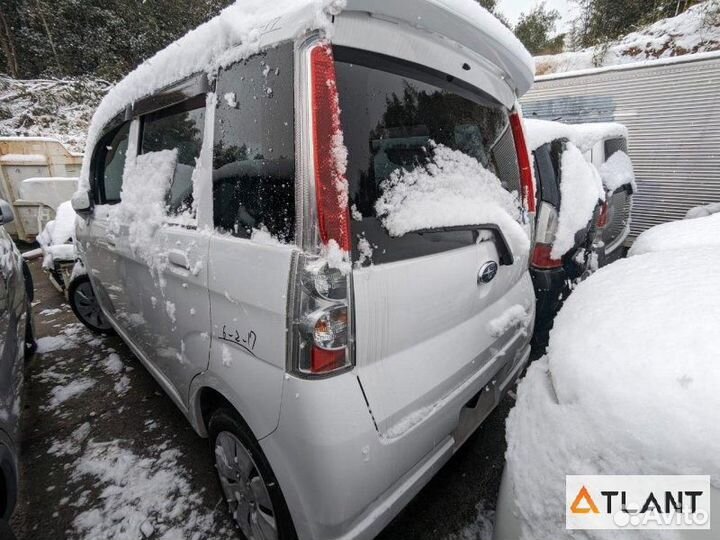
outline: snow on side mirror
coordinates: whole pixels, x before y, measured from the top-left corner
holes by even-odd
[[[7,201],[0,199],[0,225],[4,225],[10,223],[14,221],[14,213],[11,205]]]
[[[71,200],[71,204],[73,209],[76,213],[82,217],[87,217],[91,213],[92,209],[92,205],[89,191],[76,191]]]

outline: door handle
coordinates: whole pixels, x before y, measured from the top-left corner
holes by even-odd
[[[173,266],[181,268],[185,270],[190,270],[190,263],[187,256],[184,252],[177,250],[170,250],[168,253],[168,262]]]

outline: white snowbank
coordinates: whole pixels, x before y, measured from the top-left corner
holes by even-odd
[[[635,256],[649,253],[691,249],[720,250],[720,214],[714,214],[709,216],[688,220],[684,220],[666,223],[654,227],[642,233],[633,244],[629,252],[629,256]]]
[[[567,52],[555,55],[539,56],[535,58],[538,75],[578,71],[606,66],[622,65],[650,60],[671,58],[692,53],[699,53],[720,50],[720,26],[713,24],[707,13],[716,4],[716,0],[709,0],[692,7],[677,17],[664,19],[630,34],[621,39],[608,44],[604,52],[594,47],[575,52]]]
[[[57,210],[55,219],[49,222],[40,234],[38,235],[37,240],[41,247],[44,255],[43,264],[43,268],[52,268],[54,264],[54,259],[73,261],[76,257],[76,252],[74,244],[75,240],[75,224],[76,214],[72,207],[71,202],[67,201],[59,205]]]
[[[431,147],[432,162],[411,171],[398,169],[382,184],[383,194],[375,203],[376,212],[391,236],[399,237],[413,231],[467,225],[492,224],[499,226],[511,245],[511,249],[516,256],[528,253],[530,244],[528,233],[520,223],[522,218],[518,192],[511,193],[504,189],[499,179],[474,158],[439,144]]]
[[[599,271],[577,287],[555,320],[546,357],[532,365],[518,389],[517,402],[507,422],[508,471],[523,529],[522,540],[558,540],[575,537],[573,531],[565,531],[565,476],[569,474],[595,475],[612,474],[711,474],[713,487],[720,487],[720,423],[716,422],[720,403],[720,365],[714,336],[720,323],[720,250],[686,250],[681,257],[669,257],[663,252],[619,261]],[[583,539],[616,538],[609,533],[588,530]],[[637,532],[632,538],[657,540],[657,531]]]
[[[689,210],[686,215],[684,219],[695,219],[709,216],[715,214],[720,213],[720,203],[711,203],[711,204],[695,207]]]
[[[635,193],[637,192],[637,187],[633,164],[629,156],[624,151],[617,151],[604,163],[600,166],[599,171],[604,186],[609,192],[613,192],[625,185],[630,185]]]
[[[580,150],[573,143],[569,143],[561,158],[561,205],[558,222],[558,226],[551,253],[552,258],[558,260],[575,246],[575,237],[577,233],[587,227],[593,216],[599,201],[605,200],[605,193],[600,176],[595,167],[587,161]]]
[[[583,152],[589,152],[597,143],[606,139],[619,138],[628,139],[628,131],[626,127],[617,123],[598,123],[570,124],[529,118],[525,118],[526,136],[528,145],[531,151],[555,140],[565,138],[572,142]]]
[[[336,14],[345,4],[344,0],[243,0],[230,5],[216,17],[193,30],[142,64],[121,81],[105,96],[93,117],[87,140],[86,155],[81,176],[81,186],[88,189],[89,157],[102,130],[107,123],[127,106],[170,84],[197,73],[208,73],[211,77],[219,69],[258,52],[263,35],[281,23],[304,29],[330,29],[332,14]]]

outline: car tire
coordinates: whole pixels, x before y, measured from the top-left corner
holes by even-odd
[[[211,454],[215,464],[221,489],[228,503],[230,511],[237,526],[248,540],[261,540],[267,537],[282,540],[293,540],[297,538],[290,514],[278,482],[259,444],[245,423],[238,414],[228,408],[220,408],[211,415],[208,426]],[[270,521],[274,524],[275,535],[267,534]],[[254,530],[264,530],[266,534],[256,534]],[[226,459],[232,455],[232,462]]]
[[[114,330],[102,312],[88,276],[82,275],[75,278],[70,284],[68,288],[68,300],[72,309],[78,320],[94,333],[105,335],[111,335],[115,333]]]

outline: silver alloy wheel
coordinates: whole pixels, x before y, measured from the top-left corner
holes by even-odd
[[[224,431],[218,434],[215,445],[215,461],[222,488],[234,519],[248,540],[278,540],[278,534],[275,519],[275,512],[265,483],[256,465],[249,452],[236,436],[230,432]]]
[[[74,301],[77,312],[82,318],[93,326],[101,330],[109,330],[111,327],[103,314],[90,282],[86,280],[79,284],[74,291]]]

